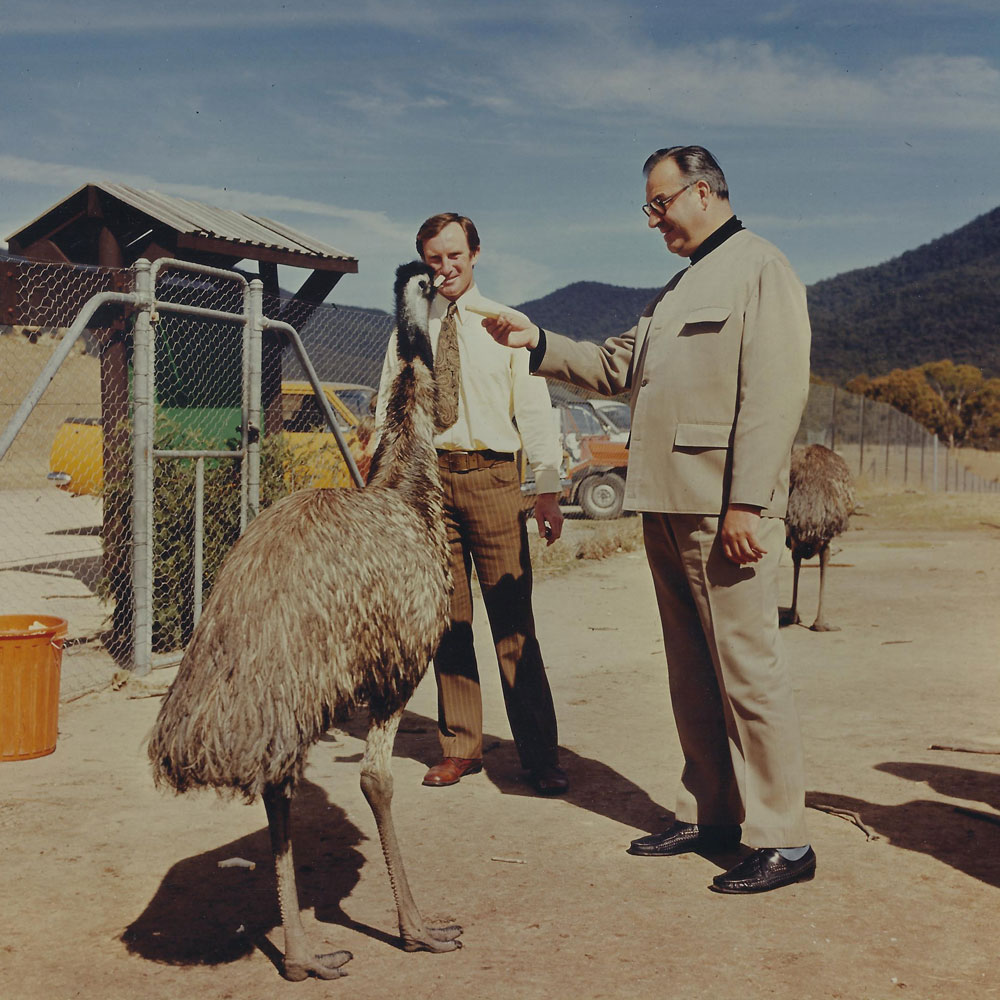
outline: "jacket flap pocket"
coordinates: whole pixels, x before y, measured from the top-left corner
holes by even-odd
[[[729,306],[704,306],[693,310],[685,315],[685,326],[712,326],[718,328],[725,324],[732,312]]]
[[[729,447],[732,426],[728,424],[709,424],[683,423],[677,425],[674,442],[675,447],[690,448],[725,448]]]

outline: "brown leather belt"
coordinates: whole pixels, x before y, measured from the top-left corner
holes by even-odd
[[[438,466],[453,471],[461,472],[486,468],[497,461],[514,461],[514,453],[499,452],[487,449],[471,451],[449,450],[438,449]]]

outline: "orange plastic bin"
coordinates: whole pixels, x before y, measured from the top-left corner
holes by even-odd
[[[45,615],[0,615],[0,761],[36,758],[52,753],[56,747],[58,731],[58,714],[62,648],[68,625],[66,619]]]

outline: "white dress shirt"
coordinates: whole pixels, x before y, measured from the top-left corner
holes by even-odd
[[[489,311],[501,311],[504,306],[485,298],[473,284],[456,302],[458,314],[457,328],[461,373],[457,423],[434,437],[434,446],[440,450],[518,452],[522,447],[534,471],[537,493],[559,493],[562,451],[545,379],[529,373],[529,352],[500,346],[483,327],[483,316],[469,309],[470,305]],[[381,433],[390,388],[399,368],[395,330],[390,337],[381,377],[376,414],[376,439]],[[451,302],[439,294],[431,304],[429,327],[431,345],[435,353],[442,319]]]

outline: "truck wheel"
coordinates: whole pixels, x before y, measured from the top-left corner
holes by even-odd
[[[586,517],[593,519],[613,519],[621,516],[624,501],[625,487],[624,480],[617,473],[608,473],[588,477],[581,485],[579,493],[579,504]]]

